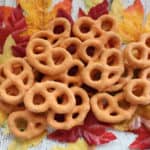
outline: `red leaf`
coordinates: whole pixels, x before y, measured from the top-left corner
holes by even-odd
[[[80,8],[79,7],[78,16],[79,17],[86,16],[86,13]]]
[[[150,149],[150,131],[146,128],[143,126],[142,125],[139,129],[132,131],[136,134],[138,134],[138,136],[134,142],[130,145],[130,149],[136,149],[141,150]]]
[[[108,2],[109,1],[105,0],[103,2],[98,4],[90,9],[88,13],[88,17],[89,16],[94,19],[96,19],[102,15],[105,14],[109,13],[108,12]]]
[[[14,8],[6,19],[4,15],[6,14],[2,13],[1,13],[0,18],[0,35],[1,33],[0,42],[0,50],[2,53],[3,47],[3,46],[8,35],[11,34],[14,39],[16,43],[17,44],[12,47],[13,53],[16,56],[21,56],[21,57],[25,56],[25,51],[27,43],[30,37],[21,35],[26,29],[27,25],[26,24],[25,19],[23,15],[22,10],[20,6],[16,6],[18,7]],[[1,11],[2,12],[1,8],[0,9],[0,13]],[[5,18],[5,20],[3,19]]]
[[[62,9],[58,9],[57,14],[56,16],[59,17],[63,17],[69,20],[71,24],[73,24],[73,20],[70,14],[68,14],[65,10],[61,8]]]
[[[115,135],[111,133],[106,131],[106,126],[97,121],[92,112],[89,112],[86,119],[85,120],[84,125],[80,126],[77,126],[69,130],[58,130],[48,135],[49,140],[50,139],[57,140],[63,142],[75,142],[79,137],[83,137],[87,142],[90,145],[98,145],[102,144],[107,143],[115,139],[116,139]]]

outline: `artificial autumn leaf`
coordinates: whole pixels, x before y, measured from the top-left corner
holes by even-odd
[[[148,13],[146,17],[146,21],[144,27],[144,32],[150,32],[150,13]]]
[[[72,0],[64,0],[55,5],[54,9],[58,10],[61,9],[65,10],[68,14],[71,14],[72,4]]]
[[[3,11],[0,8],[1,16],[1,21],[0,19],[2,26],[0,28],[0,35],[1,33],[0,40],[0,51],[3,52],[3,47],[6,40],[9,35],[11,34],[12,37],[15,42],[14,45],[10,45],[12,46],[16,46],[16,44],[19,45],[17,44],[27,43],[29,38],[28,36],[23,36],[22,34],[26,29],[26,24],[24,16],[23,16],[21,8],[19,6],[15,8],[13,8],[13,9],[9,16],[5,19]],[[24,46],[21,48],[25,51],[26,46]],[[2,60],[3,62],[3,59]]]
[[[123,14],[123,10],[124,8],[122,3],[121,0],[113,0],[112,5],[111,3],[111,8],[109,13],[114,16],[115,16],[116,20],[119,21],[121,20],[119,19],[122,19]]]
[[[148,149],[146,150],[150,149],[150,130],[147,129],[143,126],[142,126],[138,129],[131,132],[133,132],[138,135],[138,136],[134,142],[129,146],[131,150],[132,149],[144,150]]]
[[[78,16],[79,17],[86,16],[86,13],[80,8],[79,7]]]
[[[103,0],[84,0],[84,1],[86,8],[87,12],[93,7],[97,5],[98,4],[103,2]]]
[[[108,143],[113,140],[116,139],[115,135],[110,132],[107,132],[106,129],[108,126],[97,121],[97,120],[91,112],[89,112],[86,119],[85,120],[84,125],[78,126],[75,127],[69,130],[57,130],[52,133],[49,134],[48,137],[50,139],[56,140],[62,142],[75,142],[79,137],[83,137],[89,145],[100,145],[106,143]]]
[[[57,11],[57,15],[55,16],[59,17],[63,17],[69,20],[72,25],[74,23],[72,18],[70,14],[69,14],[63,9],[58,9]]]
[[[9,35],[6,40],[4,45],[3,52],[0,56],[0,64],[2,64],[9,60],[9,59],[13,57],[12,51],[11,47],[16,44],[15,43],[15,42],[11,35]]]
[[[46,134],[47,133],[45,133],[41,134],[41,135],[30,140],[26,140],[24,141],[18,139],[14,139],[10,144],[9,143],[8,150],[27,150],[32,147],[34,147],[40,144],[43,139],[45,138]]]
[[[118,4],[116,8],[117,8],[117,10],[115,14],[114,11],[111,11],[114,13],[112,13],[116,18],[118,22],[118,32],[124,43],[133,42],[133,41],[137,41],[143,32],[143,25],[144,13],[144,9],[142,4],[140,0],[135,0],[133,4],[127,8],[128,9],[122,10],[123,8],[122,4]],[[116,14],[118,10],[119,18]],[[116,3],[117,4],[118,0]],[[115,10],[115,5],[114,8]],[[113,10],[113,8],[111,9]]]
[[[108,7],[108,2],[109,1],[105,0],[101,3],[98,3],[97,5],[93,7],[89,10],[88,15],[89,16],[94,19],[96,19],[101,16],[101,15],[106,14],[108,13],[108,9],[109,5]]]
[[[27,24],[28,28],[27,32],[25,33],[31,35],[36,32],[42,30],[47,29],[49,25],[49,21],[53,19],[54,17],[55,19],[56,14],[56,10],[54,9],[50,11],[49,10],[52,1],[50,0],[45,1],[41,0],[39,0],[35,2],[35,0],[31,0],[27,2],[26,0],[19,0],[19,3],[21,7],[24,11]]]

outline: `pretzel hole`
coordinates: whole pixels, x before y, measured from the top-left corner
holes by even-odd
[[[62,104],[65,105],[68,101],[68,96],[65,94],[63,94],[57,97],[57,102],[58,104]]]
[[[15,64],[12,64],[11,68],[12,67],[11,69],[13,74],[17,75],[21,73],[22,72],[24,68],[23,68],[22,64],[17,63],[13,63]]]
[[[68,72],[68,75],[71,76],[76,76],[79,71],[79,69],[77,65],[76,65],[72,67],[71,67]]]
[[[45,65],[43,66],[47,65],[46,59],[42,59],[44,60],[39,60],[40,64]]]
[[[95,53],[95,49],[96,50],[94,46],[89,46],[86,48],[86,52],[88,56],[93,57]]]
[[[19,128],[19,131],[23,132],[27,129],[28,123],[28,121],[26,119],[22,118],[18,118],[15,120],[15,124],[16,126],[18,130]]]
[[[142,57],[142,52],[140,48],[133,48],[132,51],[133,56],[137,59],[141,59]]]
[[[146,46],[150,48],[150,37],[148,37],[145,42]]]
[[[146,75],[146,79],[150,81],[150,72]]]
[[[116,48],[119,44],[119,39],[117,37],[113,36],[114,37],[110,37],[105,45],[106,48]]]
[[[9,95],[13,96],[17,96],[19,94],[19,90],[17,86],[15,85],[10,85],[10,86],[6,88],[6,93]]]
[[[0,70],[0,75],[2,78],[6,78],[5,74],[4,73],[4,69],[2,67]]]
[[[118,63],[118,59],[119,59],[117,55],[114,54],[110,56],[107,58],[107,64],[110,66],[114,66],[118,65],[119,61]]]
[[[93,81],[97,81],[101,79],[101,71],[97,69],[93,69],[90,74],[90,76]]]
[[[99,101],[98,106],[102,109],[106,109],[109,105],[108,101],[106,100],[108,99],[103,98]]]
[[[103,22],[102,20],[101,28],[105,31],[111,31],[112,27],[113,27],[113,23],[112,20],[104,20]]]
[[[64,122],[65,120],[65,114],[55,114],[54,119],[58,122]]]
[[[56,44],[58,41],[58,39],[53,39],[51,42],[51,44]]]
[[[51,93],[55,91],[55,88],[49,87],[48,86],[47,90],[50,94]]]
[[[116,112],[111,112],[110,115],[113,116],[117,116],[119,114]]]
[[[122,77],[128,77],[129,71],[125,66],[124,69],[124,74],[123,72]]]
[[[24,85],[26,85],[28,82],[29,78],[27,77],[26,76],[23,80]]]
[[[95,89],[85,84],[82,84],[81,87],[87,92],[89,96],[91,96],[97,93],[98,91]]]
[[[91,29],[91,25],[87,24],[83,23],[85,24],[81,24],[80,27],[80,31],[83,33],[88,33]]]
[[[41,94],[35,94],[33,98],[33,104],[36,105],[40,105],[44,103],[45,101],[44,95],[43,97]]]
[[[66,59],[65,58],[64,54],[58,53],[53,53],[52,58],[54,62],[55,65],[60,65],[62,63],[64,63],[62,62]]]
[[[34,54],[39,55],[37,54],[42,54],[45,50],[46,49],[42,46],[40,45],[36,45],[38,46],[34,47],[33,52]]]
[[[76,52],[77,46],[75,44],[71,44],[66,48],[69,53],[71,54],[75,54]]]
[[[113,72],[109,74],[108,78],[113,78],[115,76],[115,72],[114,74]]]
[[[39,128],[43,125],[42,124],[41,122],[37,122],[35,125],[35,128]]]
[[[143,95],[144,94],[144,90],[145,86],[141,84],[138,84],[134,86],[132,90],[132,92],[135,96],[139,97]]]
[[[119,107],[120,107],[126,110],[126,109],[130,108],[130,103],[126,102],[128,101],[122,100],[120,101],[118,101],[118,103]]]
[[[56,25],[54,28],[53,32],[56,34],[60,34],[64,32],[64,30],[65,30],[63,25]]]
[[[79,113],[73,113],[72,116],[73,119],[76,119],[79,115]]]
[[[150,52],[148,55],[148,60],[150,60]]]
[[[69,83],[68,86],[69,88],[74,86],[74,83]]]
[[[82,103],[82,99],[80,95],[75,95],[76,105],[81,105]]]

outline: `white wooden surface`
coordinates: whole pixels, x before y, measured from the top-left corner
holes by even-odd
[[[134,140],[136,136],[134,134],[128,133],[123,132],[113,131],[116,134],[117,138],[118,139],[108,144],[101,146],[97,147],[96,150],[128,150],[128,145]],[[57,144],[61,144],[53,141],[47,140],[49,139],[44,139],[42,143],[36,147],[35,148],[31,148],[31,150],[51,150],[51,146],[52,147]],[[12,138],[12,137],[7,135],[7,136],[2,134],[2,129],[0,129],[0,150],[7,150],[7,147],[10,142]],[[72,15],[74,19],[77,17],[77,13],[79,8],[80,7],[84,9],[83,0],[73,0],[73,6]],[[15,6],[15,0],[0,0],[0,5],[13,6]],[[145,8],[145,12],[147,13],[150,9],[150,0],[142,0],[143,3]],[[133,3],[133,0],[122,0],[125,5],[128,6],[128,5]],[[54,3],[56,3],[60,0],[53,0]]]

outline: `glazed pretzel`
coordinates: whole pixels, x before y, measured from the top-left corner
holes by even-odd
[[[80,45],[79,56],[85,63],[87,63],[91,61],[96,61],[100,56],[104,49],[102,45],[99,40],[92,38],[94,39],[89,39],[83,42],[81,46]]]
[[[103,44],[106,49],[115,48],[119,49],[121,46],[121,40],[119,36],[119,35],[114,32],[110,31],[111,32],[108,32],[102,35],[102,38],[101,36],[100,40]]]
[[[81,42],[78,38],[74,37],[69,37],[71,38],[68,38],[63,41],[62,42],[60,46],[60,47],[64,48],[71,54],[73,58],[78,58],[78,54],[80,49]]]
[[[17,58],[12,58],[7,62],[4,64],[4,70],[3,68],[5,76],[7,76],[7,78],[12,78],[16,77],[18,81],[19,79],[22,83],[25,89],[26,90],[27,90],[33,85],[34,81],[34,76],[32,70],[32,69],[26,61],[22,58],[19,58],[15,57]]]
[[[140,38],[140,42],[142,42],[149,50],[150,48],[150,34],[148,33],[143,34]]]
[[[31,36],[30,40],[37,38],[45,40],[49,42],[50,42],[51,46],[54,47],[60,46],[60,43],[63,41],[64,37],[60,35],[55,35],[50,33],[52,32],[46,31],[40,31],[36,33],[35,33]]]
[[[100,30],[104,31],[102,32],[116,31],[117,27],[117,25],[116,21],[114,17],[110,15],[103,15],[97,19],[96,22],[97,27],[101,29]]]
[[[84,41],[85,40],[96,37],[96,38],[102,35],[101,34],[101,33],[94,24],[95,24],[95,21],[89,17],[82,17],[78,19],[74,24],[72,30],[73,30],[73,34],[77,37]]]
[[[63,113],[70,112],[73,108],[75,104],[75,100],[72,93],[71,92],[67,86],[61,83],[60,83],[53,81],[44,81],[46,82],[37,83],[27,92],[24,98],[24,103],[27,109],[32,112],[39,113],[48,111],[48,109],[51,109],[55,111],[56,112]]]
[[[2,83],[0,86],[0,92],[1,100],[6,103],[13,105],[16,105],[22,102],[23,97],[25,93],[25,90],[23,85],[21,81],[16,78],[11,78],[9,79],[9,78],[7,79],[3,82]]]
[[[22,111],[17,111],[10,114],[8,118],[8,124],[9,128],[13,134],[14,135],[18,138],[25,139],[31,139],[39,135],[45,131],[46,129],[46,119],[45,115],[40,115],[34,114],[26,110]]]
[[[118,123],[124,120],[129,119],[131,118],[134,113],[136,109],[136,105],[133,105],[127,102],[124,93],[120,93],[114,96],[114,97],[107,93],[99,93],[97,94],[91,98],[91,107],[92,111],[97,119],[100,121],[108,123]]]
[[[80,60],[76,59],[75,59],[69,63],[69,66],[65,72],[60,75],[54,76],[45,76],[42,81],[50,80],[48,81],[54,80],[58,82],[61,82],[67,84],[69,87],[75,85],[81,85],[82,83],[81,77],[81,73],[84,67],[84,65]]]
[[[98,91],[102,91],[107,88],[111,86],[118,81],[122,74],[124,70],[123,65],[121,54],[121,52],[115,49],[111,49],[113,50],[103,52],[102,56],[101,54],[100,62],[93,62],[88,64],[86,68],[82,71],[83,82],[92,87],[98,90]]]
[[[69,37],[71,32],[71,24],[70,23],[66,18],[62,17],[57,17],[59,18],[56,18],[49,23],[49,29],[48,29],[50,33],[51,34],[55,36],[61,36],[65,38],[65,37]]]
[[[146,68],[142,70],[139,75],[139,78],[148,80],[149,82],[150,80],[150,68]]]
[[[150,84],[148,80],[142,79],[134,79],[130,81],[126,86],[124,91],[125,91],[127,101],[133,104],[140,104],[145,105],[150,103],[150,93],[149,95],[150,88]]]
[[[66,130],[71,128],[77,125],[82,125],[87,114],[90,108],[88,95],[87,94],[84,90],[78,87],[75,87],[71,88],[72,91],[76,100],[76,105],[71,112],[63,114],[56,113],[55,111],[49,111],[47,119],[49,125],[56,129],[64,129]]]
[[[30,64],[37,70],[42,73],[49,75],[53,75],[58,74],[66,70],[69,64],[69,63],[72,59],[71,55],[64,49],[60,47],[52,48],[48,42],[44,40],[38,39],[34,39],[30,41],[27,47],[27,58]]]
[[[133,72],[132,68],[129,67],[125,65],[124,68],[124,72],[118,81],[114,84],[106,89],[107,92],[114,92],[122,90],[127,83],[131,80],[133,76]]]
[[[128,44],[124,51],[124,55],[126,63],[128,63],[129,66],[133,68],[142,68],[140,69],[147,67],[149,67],[150,65],[150,61],[148,57],[149,57],[148,54],[149,56],[149,51],[147,47],[146,47],[144,43],[140,42],[136,42],[138,43],[134,43]]]

